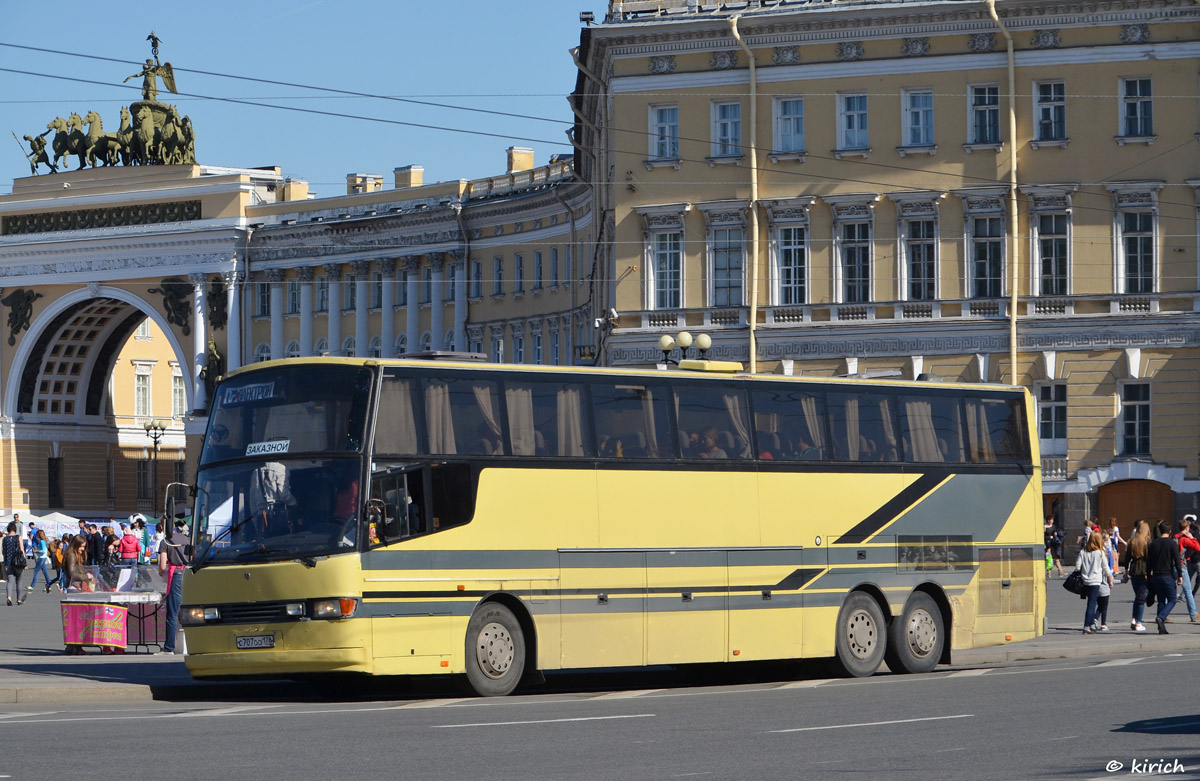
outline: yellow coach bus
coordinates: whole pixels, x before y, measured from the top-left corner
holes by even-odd
[[[695,370],[628,371],[431,361],[315,358],[262,363],[233,372],[217,387],[194,490],[194,563],[185,583],[181,621],[186,628],[189,670],[195,678],[329,674],[457,675],[480,695],[503,695],[547,670],[828,657],[848,675],[869,676],[885,661],[893,672],[928,672],[958,649],[1037,637],[1044,627],[1040,479],[1030,396],[1008,386],[802,378],[705,371],[716,364],[685,362]]]

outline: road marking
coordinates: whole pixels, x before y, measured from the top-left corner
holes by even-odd
[[[982,668],[980,669],[970,669],[957,671],[949,673],[946,677],[954,678],[959,677],[970,677],[983,675],[991,672],[991,668]]]
[[[791,682],[775,687],[775,689],[796,689],[816,687],[829,682],[830,679],[820,679],[818,680],[811,680]]]
[[[1049,741],[1056,741],[1069,740],[1074,739],[1080,736],[1062,736],[1060,737],[1055,737],[1046,739]]]
[[[390,710],[413,709],[424,709],[445,707],[465,702],[476,702],[478,698],[449,698],[445,699],[425,700],[408,703],[391,707]]]
[[[52,711],[50,712],[28,713],[20,713],[0,714],[0,719],[9,719],[23,717],[45,716],[58,714],[58,711]]]
[[[1141,658],[1117,659],[1102,662],[1094,666],[1098,667],[1108,667],[1129,665],[1138,662],[1143,661],[1146,657]]]
[[[626,699],[633,698],[665,691],[665,689],[650,689],[646,690],[634,690],[615,692],[599,695],[589,698],[595,700]]]
[[[934,753],[944,753],[964,751],[968,749],[965,747],[958,747],[952,748],[939,750]]]
[[[900,724],[941,720],[948,720],[974,717],[974,714],[959,714],[950,716],[917,718],[909,719],[835,725],[786,729],[768,731],[772,733],[786,733],[862,727]]]
[[[253,706],[242,706],[183,712],[173,714],[174,717],[184,718],[191,717],[207,717],[214,716],[233,715],[275,707],[282,707],[279,705],[255,705]]]
[[[526,725],[558,723],[581,722],[605,720],[648,718],[655,717],[657,714],[632,714],[626,715],[566,718],[539,720],[531,720],[500,722],[436,725],[432,725],[432,728],[461,728]]]

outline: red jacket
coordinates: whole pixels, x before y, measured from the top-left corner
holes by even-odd
[[[142,548],[141,544],[135,535],[127,532],[121,539],[119,543],[119,549],[122,560],[132,560],[137,558]]]

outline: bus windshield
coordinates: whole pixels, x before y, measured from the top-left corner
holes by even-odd
[[[284,458],[250,461],[202,469],[198,474],[195,521],[196,567],[219,563],[239,563],[291,559],[348,552],[357,550],[360,459],[353,457],[332,458]]]
[[[368,410],[371,373],[368,368],[355,366],[301,364],[296,366],[245,373],[222,383],[216,392],[209,428],[201,454],[201,464],[247,457],[275,457],[299,453],[351,452],[361,450]]]

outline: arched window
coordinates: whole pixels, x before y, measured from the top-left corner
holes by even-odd
[[[287,358],[296,358],[300,356],[300,346],[297,340],[292,340],[286,345],[284,356]]]
[[[426,332],[421,336],[419,350],[423,352],[430,351],[432,347],[432,338],[430,332]]]
[[[451,330],[446,332],[443,342],[444,348],[445,349],[453,352],[456,348],[454,338],[455,335],[453,330]]]
[[[314,345],[314,355],[321,356],[329,353],[329,347],[328,340],[323,337],[317,340]]]
[[[260,343],[255,350],[255,362],[264,362],[271,359],[271,349],[269,343]]]
[[[382,350],[381,347],[381,340],[379,336],[374,336],[369,343],[368,356],[374,358],[380,358]]]
[[[355,337],[351,336],[344,339],[342,352],[345,357],[354,357],[356,354],[356,342]]]
[[[408,349],[406,334],[400,334],[395,341],[395,355],[402,355],[406,353]]]

